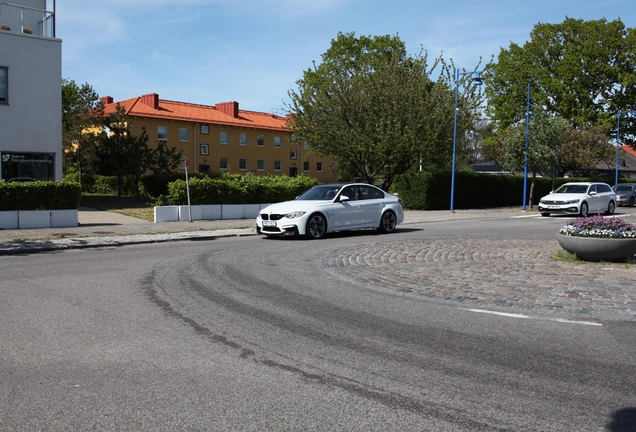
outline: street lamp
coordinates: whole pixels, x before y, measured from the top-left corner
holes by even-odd
[[[615,175],[615,185],[619,184],[618,183],[618,175],[619,157],[620,135],[620,120],[623,113],[629,118],[636,118],[636,110],[632,110],[622,111],[619,107],[618,112],[618,120],[616,140],[616,152]]]
[[[454,195],[455,181],[456,159],[456,150],[457,128],[458,104],[458,93],[459,81],[460,75],[470,75],[475,74],[475,76],[472,80],[475,85],[479,85],[483,84],[480,72],[476,71],[469,72],[457,70],[456,75],[456,89],[455,102],[454,125],[453,147],[452,164],[451,192],[450,205],[450,211],[454,213]]]

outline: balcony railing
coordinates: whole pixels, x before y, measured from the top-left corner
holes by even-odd
[[[55,16],[53,12],[35,8],[4,2],[0,2],[0,23],[1,31],[13,31],[23,33],[27,33],[42,37],[55,37]]]

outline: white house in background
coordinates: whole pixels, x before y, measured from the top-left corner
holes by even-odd
[[[29,177],[41,180],[62,180],[62,156],[61,83],[62,79],[61,40],[55,37],[55,0],[37,0],[11,0],[7,2],[0,0],[0,179],[7,180],[17,177]]]

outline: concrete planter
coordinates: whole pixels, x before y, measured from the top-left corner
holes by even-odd
[[[18,210],[12,210],[10,211],[0,211],[0,229],[18,229],[19,225],[18,218]]]
[[[77,227],[79,223],[78,222],[78,209],[67,209],[65,210],[51,210],[50,226],[53,228],[60,227]]]
[[[222,219],[243,219],[243,204],[222,204]]]
[[[46,228],[51,228],[51,210],[31,210],[29,211],[19,211],[18,219],[19,225],[19,229]]]
[[[179,221],[179,206],[158,206],[154,208],[154,223],[161,222],[174,222]]]
[[[581,259],[589,261],[609,261],[625,259],[636,255],[636,238],[606,238],[588,237],[568,236],[557,233],[557,239],[562,248],[571,253],[574,253]]]
[[[189,214],[189,210],[187,205],[179,206],[179,221],[189,221],[190,219]],[[192,213],[192,220],[201,220],[202,216],[201,205],[192,205],[190,206]]]

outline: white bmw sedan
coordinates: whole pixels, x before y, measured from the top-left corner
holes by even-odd
[[[403,222],[404,215],[401,203],[398,197],[387,193],[372,185],[356,183],[352,184],[327,184],[313,187],[294,200],[271,205],[261,210],[256,219],[256,231],[267,236],[304,235],[311,239],[318,239],[330,232],[369,228],[374,228],[383,233],[393,232],[398,224]]]
[[[607,183],[585,182],[571,182],[564,184],[549,194],[541,198],[539,204],[538,209],[542,216],[548,216],[551,214],[568,214],[579,215],[584,217],[590,214],[598,214],[603,213],[610,215],[614,213],[616,205],[616,194]]]

